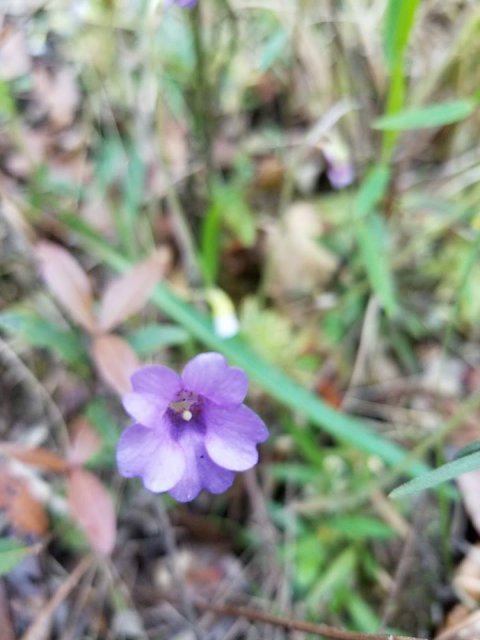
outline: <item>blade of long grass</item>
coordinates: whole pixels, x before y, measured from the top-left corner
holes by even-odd
[[[385,110],[385,115],[389,116],[401,110],[405,101],[406,72],[405,67],[405,53],[419,4],[419,0],[389,0],[386,14],[384,30],[384,51],[390,74],[389,86]],[[398,131],[388,130],[383,133],[382,146],[382,157],[384,162],[388,162],[392,156],[398,136]]]

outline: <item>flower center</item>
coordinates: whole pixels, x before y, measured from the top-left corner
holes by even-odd
[[[177,395],[174,401],[169,404],[169,409],[186,422],[189,422],[198,411],[199,407],[199,399],[196,393],[185,391],[180,391]]]

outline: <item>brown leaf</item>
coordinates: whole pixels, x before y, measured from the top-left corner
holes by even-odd
[[[463,474],[457,477],[456,481],[460,490],[463,500],[465,509],[468,514],[473,525],[478,534],[480,534],[480,505],[479,501],[480,487],[480,470],[475,470],[468,473]]]
[[[159,250],[153,256],[139,264],[124,275],[112,281],[105,291],[101,301],[99,313],[99,326],[102,331],[109,331],[143,308],[149,297],[154,286],[163,275],[167,266],[169,255],[166,250]]]
[[[70,475],[68,489],[68,502],[71,515],[83,530],[93,548],[104,554],[109,555],[114,548],[116,536],[116,516],[112,498],[103,485],[92,473],[80,468],[75,468]]]
[[[338,260],[334,254],[319,244],[318,239],[323,231],[321,218],[317,209],[311,203],[297,202],[290,207],[281,221],[274,221],[266,227],[267,234],[266,249],[267,266],[265,278],[265,286],[268,293],[275,299],[289,297],[293,293],[297,296],[302,292],[310,295],[321,290],[322,285],[329,280],[336,268]]]
[[[77,465],[81,465],[88,461],[100,448],[101,444],[101,440],[98,434],[87,419],[83,417],[78,417],[73,423],[71,428],[72,432],[72,436],[70,444],[68,448],[67,457],[70,464]]]
[[[0,454],[4,454],[32,466],[40,468],[46,471],[57,473],[63,473],[67,471],[68,467],[67,463],[63,458],[47,449],[39,447],[37,448],[32,448],[14,444],[6,443],[0,443]]]
[[[31,494],[24,479],[17,477],[10,473],[3,464],[0,468],[0,509],[5,511],[8,521],[14,531],[21,535],[31,535],[42,536],[48,531],[48,518],[42,505]]]
[[[80,94],[76,80],[73,71],[67,67],[63,67],[54,73],[51,73],[43,67],[37,66],[34,71],[34,92],[38,102],[48,114],[50,121],[56,129],[65,127],[69,125],[73,122],[80,99]]]
[[[49,288],[73,319],[90,333],[95,330],[96,323],[93,312],[93,302],[90,283],[86,274],[80,265],[73,256],[60,246],[49,242],[41,242],[36,245],[36,255],[40,263],[40,271]]]
[[[92,352],[96,365],[101,376],[109,386],[121,395],[131,390],[130,378],[134,371],[140,367],[140,363],[134,351],[125,340],[118,336],[110,334],[106,334],[95,337],[93,344]]]

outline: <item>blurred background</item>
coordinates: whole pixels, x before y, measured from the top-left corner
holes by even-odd
[[[457,484],[395,500],[388,493],[406,479],[413,460],[435,468],[479,441],[480,379],[480,146],[480,5],[468,0],[2,0],[0,11],[0,630],[1,639],[303,640],[330,635],[301,623],[324,624],[350,631],[470,640],[480,637],[479,471],[459,477]],[[268,424],[272,437],[261,447],[258,467],[239,476],[226,495],[203,494],[187,505],[147,492],[138,480],[124,481],[115,467],[115,445],[128,421],[120,402],[135,368],[155,361],[179,370],[195,354],[215,350],[246,371],[251,381],[248,403]]]

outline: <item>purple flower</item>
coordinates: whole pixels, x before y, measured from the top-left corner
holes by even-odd
[[[121,474],[126,477],[140,476],[146,488],[154,492],[167,492],[179,502],[192,501],[203,488],[216,495],[231,487],[235,471],[245,471],[258,462],[257,444],[267,439],[268,431],[262,420],[251,410],[243,404],[248,385],[247,375],[239,368],[229,367],[224,357],[217,353],[203,353],[190,360],[180,376],[166,366],[147,366],[134,373],[131,379],[134,390],[123,398],[124,407],[137,422],[125,430],[120,439],[117,450],[117,463]]]
[[[182,8],[191,8],[197,4],[197,0],[170,0],[170,4],[174,4]]]

